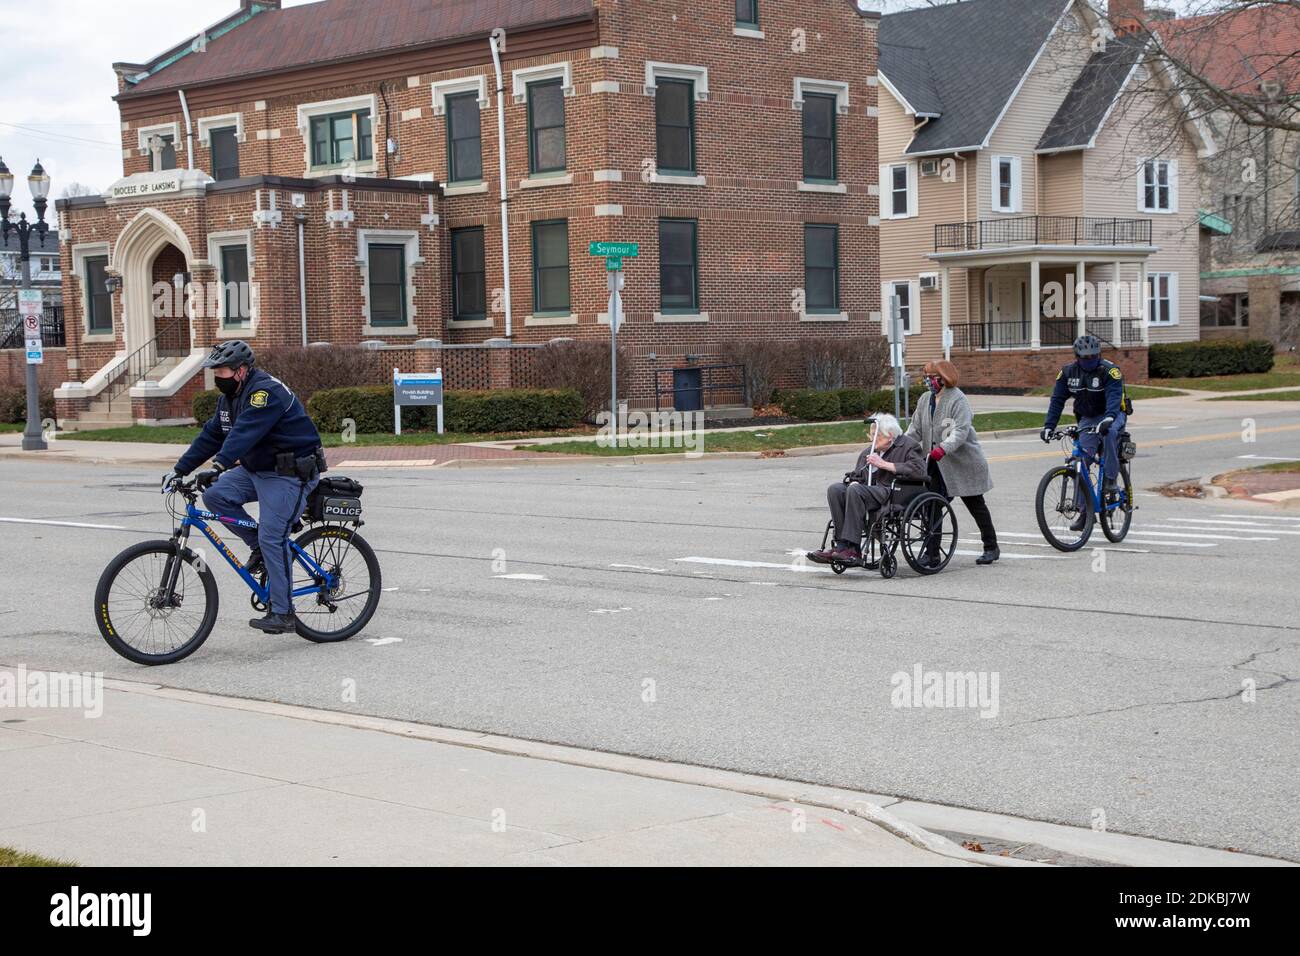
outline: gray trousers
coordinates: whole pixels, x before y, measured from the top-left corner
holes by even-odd
[[[869,513],[881,507],[889,499],[889,490],[886,486],[838,482],[828,486],[827,495],[834,528],[834,540],[850,542],[855,548],[859,546]]]
[[[250,472],[241,465],[223,473],[203,495],[207,509],[218,515],[246,520],[252,519],[242,505],[255,501],[260,504],[257,531],[232,525],[224,526],[239,536],[251,548],[260,546],[266,566],[271,612],[288,615],[293,609],[291,594],[292,560],[288,542],[289,529],[301,515],[308,495],[320,479],[304,483],[296,478],[282,476],[270,471]]]

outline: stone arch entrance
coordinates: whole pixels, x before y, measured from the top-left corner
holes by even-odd
[[[183,292],[178,296],[173,277],[189,272],[195,258],[190,241],[180,226],[158,209],[149,208],[140,211],[124,229],[113,248],[111,270],[122,278],[124,346],[129,355],[154,342],[159,355],[184,355],[191,351],[193,344],[193,325]],[[169,300],[155,307],[155,283],[167,283]]]

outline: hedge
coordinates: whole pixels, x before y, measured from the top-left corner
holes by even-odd
[[[583,413],[583,400],[577,391],[564,389],[548,390],[446,391],[444,399],[444,424],[447,431],[459,433],[523,432],[570,428],[580,424]],[[345,419],[354,419],[357,433],[391,433],[394,427],[392,386],[358,386],[318,391],[307,403],[307,411],[321,432],[342,433]],[[430,429],[436,422],[436,409],[429,407],[404,407],[402,414],[404,430]]]
[[[191,414],[199,424],[203,424],[213,417],[216,411],[217,404],[221,394],[217,389],[198,392],[193,398],[191,404]]]
[[[841,412],[839,394],[831,391],[818,391],[810,389],[781,390],[773,399],[788,416],[807,421],[826,421],[840,417]]]
[[[22,386],[0,387],[0,423],[26,423],[26,389]],[[42,421],[55,418],[53,392],[48,390],[40,392],[39,411]]]
[[[1274,345],[1264,340],[1208,340],[1166,344],[1154,344],[1150,346],[1148,364],[1150,378],[1180,378],[1269,372],[1274,366]]]
[[[869,397],[866,389],[844,388],[836,391],[841,415],[847,417],[862,416],[866,412]]]

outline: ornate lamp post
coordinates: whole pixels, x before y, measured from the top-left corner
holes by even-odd
[[[37,215],[36,224],[29,223],[24,212],[15,224],[9,218],[14,177],[0,158],[0,242],[6,242],[10,231],[15,231],[19,239],[22,282],[22,289],[31,289],[30,238],[35,234],[39,246],[43,248],[49,227],[45,219],[50,179],[38,161],[27,179]],[[29,362],[26,368],[27,421],[22,441],[23,450],[45,450],[47,446],[42,434],[39,404],[39,389],[36,365]]]

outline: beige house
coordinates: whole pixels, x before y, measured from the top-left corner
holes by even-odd
[[[993,387],[1027,387],[1049,382],[1076,336],[1086,330],[1101,338],[1132,380],[1145,378],[1147,344],[1198,338],[1198,158],[1214,151],[1208,131],[1182,119],[1160,94],[1163,67],[1144,37],[1116,36],[1086,3],[1061,0],[973,0],[884,16],[880,30],[879,98],[882,304],[896,297],[905,324],[909,367],[946,353],[962,367],[965,382]]]

